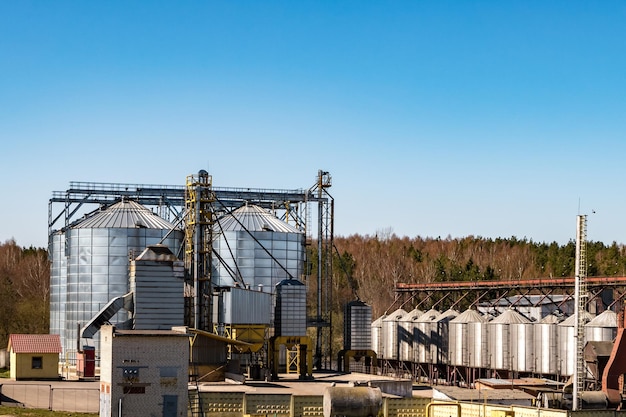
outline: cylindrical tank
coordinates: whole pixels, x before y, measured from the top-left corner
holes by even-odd
[[[431,355],[433,363],[448,364],[449,328],[449,322],[460,314],[458,311],[450,309],[443,312],[432,320],[431,345]]]
[[[407,362],[414,362],[414,348],[415,320],[424,313],[416,308],[409,312],[399,320],[399,339],[400,343],[399,350],[399,354],[400,360]]]
[[[398,335],[399,321],[408,313],[404,310],[400,308],[395,311],[383,319],[382,324],[383,348],[383,359],[398,360],[399,358],[399,346]]]
[[[487,341],[485,321],[485,317],[475,310],[466,310],[449,322],[449,354],[450,364],[454,366],[474,367],[479,368],[487,367],[484,359],[487,352]]]
[[[382,393],[379,388],[359,386],[355,387],[332,386],[325,388],[323,396],[323,409],[324,417],[334,417],[338,416],[351,417],[373,417],[377,416],[382,406]]]
[[[489,322],[489,341],[488,348],[491,359],[491,368],[496,369],[517,371],[524,372],[532,372],[534,351],[533,353],[532,323],[527,319],[512,309],[508,309],[503,313]]]
[[[371,344],[372,348],[376,353],[379,358],[383,358],[383,341],[384,339],[382,333],[383,321],[386,316],[387,315],[383,315],[375,320],[371,323]]]
[[[78,336],[78,329],[88,321],[113,298],[126,294],[129,290],[129,255],[133,253],[138,255],[149,245],[164,243],[174,254],[179,254],[184,236],[183,232],[145,207],[134,201],[122,200],[77,222],[66,230],[54,234],[52,238],[52,257],[51,282],[60,286],[55,295],[56,301],[51,306],[51,325],[64,327],[61,339],[65,354],[70,357],[77,350]],[[120,312],[112,319],[118,323],[127,320],[128,314]],[[93,344],[99,347],[99,334],[95,335]],[[65,322],[58,318],[65,307]],[[62,256],[66,256],[66,268],[63,268]],[[62,280],[66,278],[66,287],[62,286]],[[171,296],[181,297],[180,293]]]
[[[371,342],[372,333],[370,324],[372,315],[372,307],[359,300],[355,300],[346,304],[344,322],[344,350],[370,350],[372,345]]]
[[[560,376],[569,376],[573,375],[576,369],[576,328],[575,315],[571,315],[560,323],[558,325],[559,352],[558,359],[559,364],[558,366]],[[585,311],[582,312],[585,322],[588,322],[594,317],[589,313]]]
[[[285,279],[302,279],[305,254],[305,235],[301,230],[277,218],[265,209],[255,205],[245,205],[218,219],[214,228],[214,236],[213,249],[217,255],[213,263],[212,284],[216,286],[234,286],[236,281],[232,276],[232,271],[237,271],[247,286],[271,292],[279,282]]]
[[[59,334],[63,346],[65,338],[65,329],[66,311],[65,307],[67,300],[66,294],[67,278],[67,257],[65,251],[65,233],[61,232],[55,232],[49,238],[50,274],[50,334]]]
[[[275,336],[301,336],[306,335],[306,286],[300,281],[293,279],[286,279],[276,285],[275,329]]]
[[[588,322],[585,326],[586,342],[595,341],[613,341],[617,333],[617,314],[610,310],[606,310]]]
[[[433,320],[442,313],[434,309],[430,309],[419,317],[415,322],[415,337],[414,342],[415,362],[420,363],[432,363],[433,359],[431,353],[431,343],[433,328]]]
[[[544,375],[557,375],[559,372],[559,354],[560,352],[558,338],[558,325],[560,318],[553,314],[545,316],[540,322],[534,324],[534,340],[535,362],[535,372]]]

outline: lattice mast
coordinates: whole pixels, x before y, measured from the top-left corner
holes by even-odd
[[[585,314],[588,298],[588,294],[586,282],[587,274],[586,244],[587,236],[587,215],[577,215],[576,247],[575,272],[575,311],[576,333],[576,368],[574,376],[572,409],[575,411],[581,408],[581,403],[580,396],[583,391],[586,377],[586,366],[584,357],[585,335]]]
[[[212,233],[215,215],[212,208],[216,198],[212,186],[212,178],[206,171],[200,170],[197,176],[191,175],[186,178],[185,201],[186,214],[185,231],[185,266],[193,281],[193,327],[200,330],[212,331],[211,314],[211,283]]]

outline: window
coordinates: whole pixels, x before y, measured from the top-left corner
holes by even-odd
[[[42,369],[43,367],[43,358],[41,357],[32,357],[32,369]]]

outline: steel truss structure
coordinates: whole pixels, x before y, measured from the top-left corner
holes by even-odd
[[[229,213],[247,203],[254,204],[269,210],[278,218],[296,227],[305,234],[308,247],[314,240],[313,235],[317,230],[317,260],[307,260],[307,264],[317,264],[317,275],[314,288],[317,292],[315,316],[308,318],[308,326],[315,328],[317,333],[315,352],[317,369],[323,369],[331,363],[332,353],[331,345],[332,333],[330,320],[333,234],[334,222],[334,200],[328,189],[332,186],[329,172],[320,170],[312,187],[308,189],[294,189],[211,187],[212,197],[210,206],[214,212],[214,217]],[[189,204],[188,187],[167,185],[120,183],[82,182],[71,181],[66,191],[53,191],[48,206],[48,229],[50,242],[53,234],[60,230],[66,230],[85,216],[114,204],[123,198],[131,199],[149,208],[182,230],[189,229],[188,220]],[[305,268],[306,285],[311,289],[311,283],[307,276],[310,268]],[[213,331],[208,324],[199,330]],[[313,214],[311,205],[317,205],[317,214]],[[317,228],[310,220],[316,216]]]

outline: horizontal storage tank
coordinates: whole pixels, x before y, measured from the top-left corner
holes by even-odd
[[[399,360],[399,347],[398,334],[399,322],[407,313],[406,311],[400,308],[393,312],[383,319],[382,324],[383,348],[383,359],[395,360]]]
[[[558,337],[558,324],[561,318],[551,313],[545,317],[539,322],[534,324],[534,339],[535,361],[535,372],[542,375],[559,375],[559,357],[560,351]]]
[[[433,328],[433,320],[442,313],[434,309],[430,309],[419,317],[415,322],[415,335],[414,342],[415,362],[420,363],[431,363],[435,358],[432,357],[431,350],[431,344]]]
[[[371,350],[371,329],[370,325],[372,316],[372,307],[359,300],[355,300],[346,304],[344,318],[344,350]]]
[[[485,358],[487,354],[487,347],[486,318],[475,310],[467,310],[452,319],[449,323],[449,356],[450,364],[454,366],[458,366],[480,368],[486,368],[487,364]]]
[[[387,315],[383,315],[378,318],[371,323],[371,344],[372,348],[376,353],[378,358],[383,358],[383,343],[384,339],[382,333],[383,321],[386,316]]]
[[[449,339],[449,322],[460,314],[458,311],[450,309],[445,311],[433,319],[432,323],[431,342],[431,356],[434,363],[445,364],[449,363],[448,353]]]
[[[559,375],[564,376],[572,376],[576,369],[576,327],[575,316],[571,315],[560,323],[558,325],[559,353],[558,357],[559,367]],[[582,313],[585,322],[589,322],[594,317],[586,311]]]
[[[610,310],[606,310],[588,322],[585,326],[586,342],[595,341],[612,341],[615,339],[617,332],[617,314]]]
[[[400,348],[399,355],[401,361],[409,362],[413,362],[415,358],[414,353],[415,323],[415,322],[423,313],[422,311],[416,308],[406,314],[399,322],[399,332]]]

